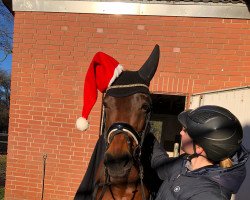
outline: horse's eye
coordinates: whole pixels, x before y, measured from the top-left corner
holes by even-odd
[[[141,108],[142,110],[148,113],[149,111],[150,113],[151,108],[149,104],[143,104]]]

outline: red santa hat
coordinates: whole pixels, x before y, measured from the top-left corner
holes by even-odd
[[[82,111],[82,117],[78,118],[76,122],[76,128],[81,131],[84,131],[88,129],[89,125],[88,121],[87,121],[89,114],[95,103],[97,99],[98,91],[98,90],[103,93],[106,91],[106,90],[120,74],[122,72],[123,68],[115,59],[106,54],[102,52],[97,52],[99,53],[96,53],[92,60],[88,70],[86,74],[84,86],[84,94],[83,103],[84,103]]]

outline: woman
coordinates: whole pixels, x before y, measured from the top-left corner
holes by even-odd
[[[159,177],[163,182],[157,194],[156,200],[230,200],[232,194],[237,193],[245,177],[246,173],[245,164],[249,155],[241,144],[242,142],[243,131],[239,121],[231,112],[224,108],[217,106],[203,106],[193,110],[188,110],[179,114],[178,119],[183,127],[181,133],[182,150],[185,152],[178,158],[169,158],[166,154],[164,150],[157,141],[155,141],[151,164],[153,168],[157,171]]]

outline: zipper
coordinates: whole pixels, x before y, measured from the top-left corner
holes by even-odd
[[[173,177],[172,182],[175,182],[181,175],[181,173],[179,174],[174,178]]]

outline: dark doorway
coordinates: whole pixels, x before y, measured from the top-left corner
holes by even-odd
[[[150,121],[151,121],[152,130],[154,133],[159,142],[164,146],[165,150],[169,152],[173,152],[174,150],[174,144],[176,143],[180,144],[180,134],[179,134],[182,127],[178,121],[177,117],[179,113],[183,111],[185,107],[186,96],[173,95],[157,94],[151,94],[152,102],[152,116]],[[179,151],[179,146],[178,148],[178,153]]]

